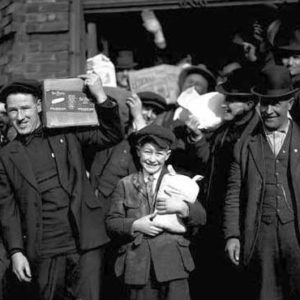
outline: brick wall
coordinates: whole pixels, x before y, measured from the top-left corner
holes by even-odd
[[[70,26],[70,0],[0,0],[0,85],[4,85],[7,81],[21,77],[41,79],[59,77],[65,77],[69,75],[70,53],[70,34],[69,30]]]

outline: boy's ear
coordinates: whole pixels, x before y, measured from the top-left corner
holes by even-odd
[[[42,108],[41,99],[37,99],[37,107],[39,114],[42,110]]]
[[[140,145],[137,145],[136,148],[136,152],[139,158],[140,156]]]
[[[170,150],[167,151],[167,156],[166,160],[168,160],[170,156],[172,151]]]

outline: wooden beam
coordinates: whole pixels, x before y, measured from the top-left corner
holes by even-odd
[[[98,54],[99,54],[97,39],[97,27],[96,23],[89,22],[87,26],[88,43],[87,54],[88,58],[92,57]]]
[[[226,0],[182,0],[118,0],[83,0],[84,11],[86,14],[103,13],[127,12],[138,11],[145,8],[150,9],[160,10],[165,9],[184,9],[201,8],[201,6],[209,7],[244,6],[254,5],[269,4],[298,3],[298,0],[250,0],[252,1],[244,0],[234,0],[232,1]]]
[[[70,15],[70,68],[69,72],[71,77],[74,77],[81,73],[85,72],[86,51],[85,44],[85,24],[83,14],[83,10],[81,0],[72,0],[70,10],[71,8]]]

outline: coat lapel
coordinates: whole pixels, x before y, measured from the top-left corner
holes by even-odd
[[[252,156],[254,162],[259,173],[262,178],[263,179],[264,179],[265,167],[264,159],[263,146],[263,138],[262,134],[257,134],[259,135],[255,135],[250,141],[249,146],[250,153]]]
[[[292,183],[295,193],[296,196],[300,195],[300,189],[299,185],[300,179],[300,129],[294,122],[293,124],[291,137],[290,152],[289,154],[290,158],[290,171],[292,182]]]
[[[11,159],[13,163],[30,185],[38,191],[38,188],[36,178],[35,178],[31,163],[24,149],[24,148],[19,141],[15,141],[14,147],[12,147],[11,152]]]

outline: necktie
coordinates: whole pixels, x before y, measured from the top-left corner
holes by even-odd
[[[153,175],[149,175],[147,178],[146,188],[147,190],[147,194],[151,204],[152,204],[153,200],[154,192],[154,177]]]

